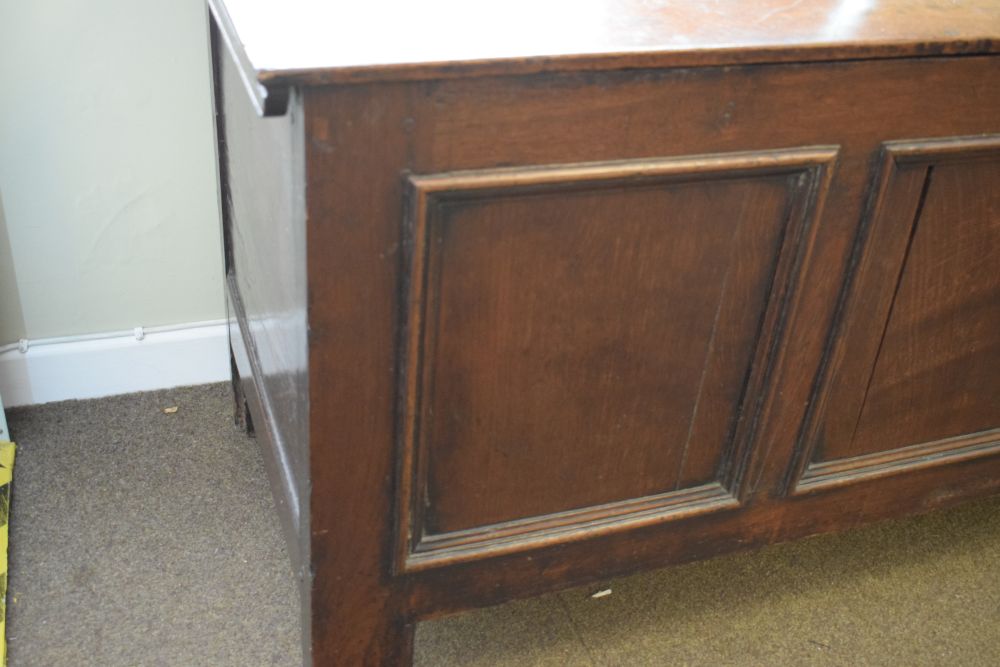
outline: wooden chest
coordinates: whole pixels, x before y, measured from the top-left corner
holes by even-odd
[[[345,9],[332,3],[211,1],[220,166],[237,417],[251,425],[264,450],[301,585],[307,662],[317,665],[408,665],[415,621],[609,577],[924,511],[1000,490],[1000,12],[995,3],[923,0],[703,3],[635,0],[383,3]]]

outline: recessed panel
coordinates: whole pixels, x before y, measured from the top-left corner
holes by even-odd
[[[700,172],[698,163],[651,174],[645,165],[529,173],[491,184],[485,176],[417,181],[414,251],[407,392],[414,500],[411,522],[419,546],[481,532],[472,542],[493,540],[483,528],[495,527],[494,535],[545,530],[611,515],[654,509],[684,496],[695,502],[732,500],[731,474],[738,463],[734,442],[786,240],[800,236],[807,199],[816,186],[816,175],[801,155],[793,164],[758,163],[742,155],[735,163]]]
[[[443,204],[430,236],[436,311],[427,325],[435,328],[431,384],[423,411],[428,457],[426,529],[434,534],[660,493],[715,480],[748,367],[788,205],[788,178],[778,177],[546,193]]]
[[[926,191],[876,362],[866,391],[867,396],[853,437],[843,450],[830,449],[831,455],[854,455],[1000,428],[1000,154],[995,161],[983,164],[947,164],[935,166],[929,175]]]
[[[995,137],[889,145],[880,191],[851,300],[850,315],[834,343],[834,356],[814,435],[812,462],[803,479],[807,486],[843,479],[934,464],[1000,450],[1000,233],[1000,142]]]

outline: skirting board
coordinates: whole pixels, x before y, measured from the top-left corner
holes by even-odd
[[[224,319],[124,332],[28,341],[26,352],[18,344],[0,347],[0,393],[7,408],[73,399],[83,399],[135,392],[224,381],[230,378],[227,325]]]

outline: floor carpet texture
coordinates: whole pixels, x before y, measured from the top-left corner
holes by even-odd
[[[228,385],[210,385],[10,410],[8,417],[18,453],[13,489],[7,626],[10,667],[301,665],[297,593],[257,445],[232,425]],[[1000,498],[991,498],[945,511],[645,574],[418,624],[415,662],[421,667],[756,665],[1000,665]],[[598,589],[611,589],[611,595],[591,597]]]

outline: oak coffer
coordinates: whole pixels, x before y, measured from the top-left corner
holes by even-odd
[[[618,575],[937,508],[1000,490],[1000,9],[993,0],[760,0],[713,3],[635,0],[338,3],[210,0],[219,162],[237,420],[253,430],[265,453],[300,585],[308,665],[408,665],[415,621]]]

